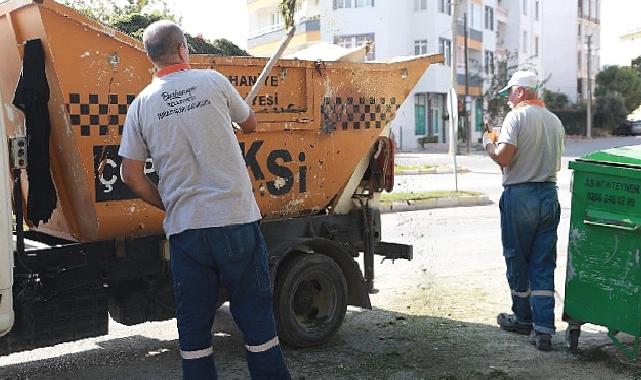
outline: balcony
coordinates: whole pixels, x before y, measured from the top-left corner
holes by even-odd
[[[501,6],[497,6],[495,9],[495,13],[497,22],[507,24],[509,14],[507,9],[506,9]]]
[[[479,42],[483,42],[483,32],[475,29],[473,29],[468,26],[468,31],[469,33],[468,38],[471,40]],[[463,23],[459,23],[457,27],[457,35],[460,36],[464,36],[464,27]]]
[[[267,43],[282,39],[286,33],[283,23],[278,24],[255,30],[256,31],[251,32],[248,38],[248,47],[250,48]],[[320,16],[315,16],[301,22],[297,26],[296,35],[316,31],[320,32]]]

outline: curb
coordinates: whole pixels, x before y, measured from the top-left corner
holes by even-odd
[[[424,169],[410,170],[406,170],[395,172],[395,176],[412,175],[438,174],[453,174],[453,169],[449,167],[432,167],[434,168]],[[468,168],[459,167],[458,172],[459,173],[469,172]]]
[[[388,213],[406,211],[413,211],[438,208],[461,207],[488,205],[493,203],[487,195],[477,195],[473,196],[449,197],[417,200],[397,201],[390,203],[380,203],[379,208],[382,213]]]

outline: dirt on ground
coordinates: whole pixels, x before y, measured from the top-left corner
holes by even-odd
[[[614,347],[602,327],[583,325],[579,353],[568,353],[564,343],[565,324],[560,319],[563,304],[560,293],[557,302],[557,334],[553,337],[553,352],[538,352],[526,337],[501,331],[496,324],[496,314],[509,309],[509,293],[505,279],[499,239],[491,239],[481,250],[479,242],[498,233],[495,206],[392,214],[383,217],[388,240],[414,244],[415,256],[413,261],[376,263],[378,293],[371,296],[373,310],[349,309],[342,328],[322,347],[307,349],[284,348],[285,355],[294,379],[500,379],[519,378],[590,379],[641,378],[641,364],[629,360]],[[78,341],[0,358],[0,378],[129,379],[159,379],[180,378],[181,371],[175,320],[171,320],[128,327],[111,322],[109,336]],[[219,311],[213,332],[216,362],[220,379],[248,379],[242,339],[225,305]],[[560,241],[557,287],[562,293],[565,257],[563,253],[565,241]],[[567,225],[567,216],[561,223]]]

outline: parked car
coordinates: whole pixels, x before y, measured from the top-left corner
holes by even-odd
[[[641,120],[635,120],[633,121],[627,120],[617,126],[613,132],[613,134],[623,136],[637,135],[641,135]]]

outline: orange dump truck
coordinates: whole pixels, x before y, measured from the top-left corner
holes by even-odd
[[[152,78],[153,71],[140,42],[50,0],[0,0],[0,118],[2,130],[10,144],[2,146],[2,224],[0,263],[0,335],[0,354],[108,333],[108,316],[126,325],[172,318],[174,314],[168,247],[162,229],[163,213],[137,199],[121,180],[118,150],[128,105]],[[418,57],[395,63],[359,63],[283,60],[274,67],[253,104],[259,122],[258,133],[237,136],[263,217],[262,229],[268,245],[279,334],[286,343],[301,347],[321,344],[341,326],[348,304],[370,309],[369,291],[373,290],[373,255],[411,260],[412,246],[382,242],[378,201],[380,193],[393,185],[393,144],[389,138],[390,124],[403,101],[431,63],[443,61],[441,55]],[[12,105],[21,73],[27,77],[33,65],[27,64],[26,47],[36,39],[41,44],[49,96],[44,107],[49,114],[48,158],[31,154],[27,148],[43,137],[25,127],[25,116]],[[215,69],[228,77],[242,95],[247,94],[267,61],[259,58],[194,55],[191,65],[198,69]],[[48,162],[55,191],[55,208],[47,223],[26,222],[31,228],[24,232],[22,220],[32,201],[43,171],[26,174],[27,167]],[[153,181],[158,179],[150,160],[146,170]],[[13,234],[10,222],[12,209],[17,221]],[[362,255],[362,270],[357,260]]]

